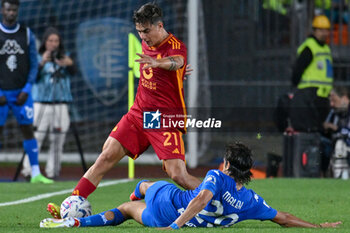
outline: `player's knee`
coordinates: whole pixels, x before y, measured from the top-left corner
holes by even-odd
[[[113,161],[115,156],[114,154],[109,151],[105,151],[100,155],[102,162],[107,163],[109,163]]]
[[[97,169],[99,171],[108,171],[115,163],[112,155],[108,153],[102,153],[98,158],[95,163],[94,166],[95,170]]]
[[[117,160],[119,161],[122,157],[126,155],[127,153],[126,149],[116,140],[111,138],[107,139],[103,147],[102,152],[100,155],[100,158],[101,156],[103,160],[108,161],[113,161]]]
[[[129,218],[126,216],[129,216],[130,212],[131,210],[131,212],[135,210],[134,209],[130,209],[130,203],[129,205],[127,201],[126,203],[124,203],[117,207],[117,209],[121,212],[124,217]]]
[[[106,211],[104,214],[105,217],[108,221],[113,220],[114,220],[114,216],[115,217],[113,212],[111,211]]]
[[[99,167],[109,167],[114,165],[114,157],[113,155],[109,153],[103,152],[98,158],[96,162],[96,165]]]

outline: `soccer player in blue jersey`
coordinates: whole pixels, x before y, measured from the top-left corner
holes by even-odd
[[[128,219],[133,219],[146,226],[153,227],[164,227],[170,229],[178,229],[184,226],[193,227],[208,227],[223,226],[227,227],[239,222],[250,219],[263,220],[270,220],[284,227],[327,228],[335,227],[342,222],[314,224],[307,222],[288,213],[278,211],[272,208],[257,194],[252,190],[244,188],[244,184],[249,183],[252,175],[250,171],[253,163],[251,151],[245,146],[239,143],[235,143],[227,147],[224,159],[224,170],[210,170],[198,188],[194,190],[182,191],[174,185],[164,181],[154,182],[140,181],[135,188],[134,195],[139,198],[145,198],[145,203],[140,201],[128,202],[123,204],[117,208],[84,218],[48,219],[41,220],[40,228],[77,227],[117,225]]]
[[[2,20],[0,24],[0,135],[3,131],[3,127],[7,118],[9,110],[12,110],[20,126],[24,138],[23,143],[24,150],[28,154],[31,166],[31,183],[53,183],[53,180],[48,179],[41,174],[38,161],[38,148],[36,139],[34,138],[33,121],[33,101],[31,95],[31,88],[36,78],[38,69],[37,54],[34,35],[29,28],[22,25],[17,22],[18,11],[20,5],[19,0],[1,0],[1,8]]]

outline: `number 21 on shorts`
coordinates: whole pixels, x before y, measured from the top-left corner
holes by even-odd
[[[180,146],[179,149],[181,150],[181,154],[184,154],[184,146],[182,138],[182,133],[180,132],[164,132],[163,135],[164,136],[166,137],[163,143],[163,144],[166,148],[168,146],[172,146],[176,147]]]
[[[178,141],[177,136],[178,136],[175,132],[169,133],[171,132],[166,132],[162,134],[164,135],[162,136],[166,136],[166,138],[163,144],[165,146],[171,146],[172,144],[171,140],[172,141],[174,141],[176,147],[177,145],[178,147]],[[173,140],[170,139],[174,138],[173,139]]]

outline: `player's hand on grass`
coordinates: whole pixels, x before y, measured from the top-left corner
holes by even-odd
[[[193,70],[191,67],[191,64],[187,64],[186,67],[185,71],[185,75],[184,80],[187,80],[187,76],[190,76]]]
[[[26,101],[28,97],[28,94],[24,92],[20,92],[20,93],[17,97],[16,105],[20,105],[19,106],[23,105]]]
[[[0,106],[4,106],[6,104],[7,100],[5,96],[0,96]]]
[[[156,59],[153,58],[149,56],[144,54],[136,53],[140,58],[134,61],[139,63],[142,64],[146,64],[143,66],[143,70],[145,70],[149,68],[155,68],[159,66],[159,65]]]
[[[319,224],[321,228],[334,228],[343,223],[340,221],[336,221],[338,222],[333,222],[329,223],[327,222]]]

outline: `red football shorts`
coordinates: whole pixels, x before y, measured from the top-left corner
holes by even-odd
[[[129,152],[128,156],[135,159],[145,151],[151,145],[160,160],[176,159],[180,159],[185,161],[185,154],[184,143],[182,137],[182,132],[176,129],[170,129],[167,131],[159,129],[160,130],[152,129],[143,129],[143,124],[142,120],[135,118],[132,114],[126,113],[114,128],[109,136],[113,137],[121,143]]]

